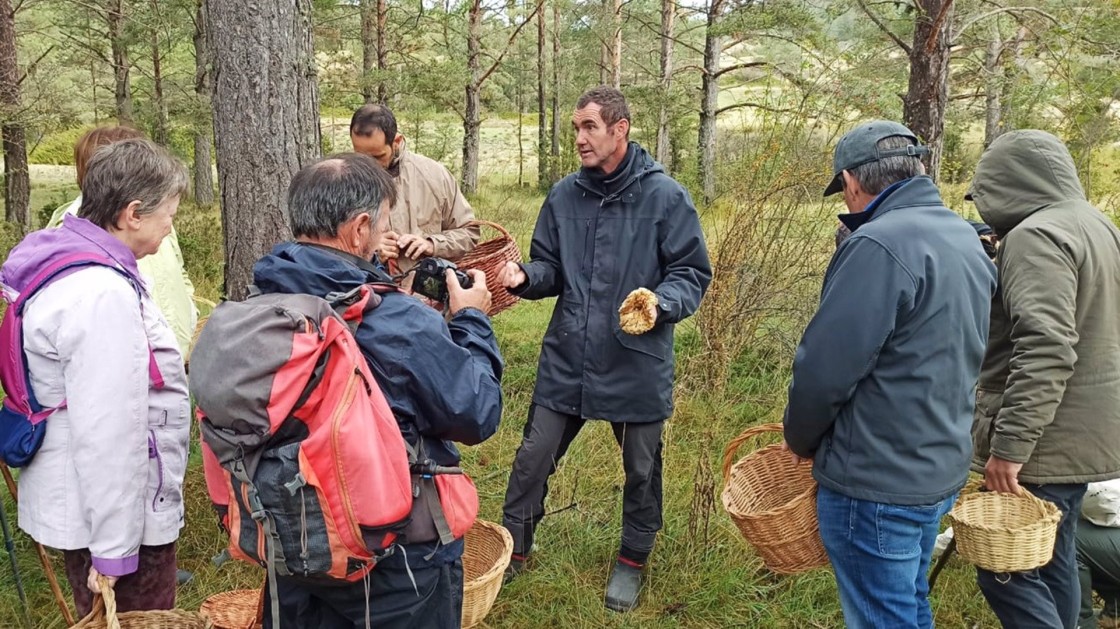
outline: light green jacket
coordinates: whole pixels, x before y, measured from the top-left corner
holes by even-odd
[[[171,234],[164,240],[156,253],[138,260],[138,267],[147,282],[154,301],[173,331],[183,356],[187,358],[198,316],[198,311],[193,300],[194,287],[186,272],[184,262],[174,227]],[[59,227],[65,214],[76,214],[81,202],[81,195],[70,204],[62,206],[55,210],[48,224],[49,228]]]
[[[981,216],[1002,238],[997,260],[1000,288],[992,307],[989,343],[979,379],[974,429],[974,469],[981,470],[989,455],[1024,464],[1019,479],[1029,483],[1083,483],[1120,478],[1120,230],[1087,201],[1070,154],[1058,138],[1042,131],[1017,131],[999,137],[981,157],[970,192]]]

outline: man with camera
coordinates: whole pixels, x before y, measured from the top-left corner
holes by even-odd
[[[393,113],[386,105],[368,103],[354,112],[350,125],[350,137],[354,151],[372,157],[392,175],[398,187],[397,199],[390,212],[390,229],[385,233],[378,251],[381,259],[394,272],[409,272],[421,258],[438,257],[455,261],[471,251],[480,239],[478,226],[467,226],[474,219],[473,210],[464,197],[451,173],[439,162],[408,150]]]
[[[460,461],[454,442],[476,445],[497,432],[502,408],[501,376],[504,364],[487,315],[491,300],[482,271],[470,271],[473,286],[464,290],[450,269],[432,283],[446,282],[446,287],[435,293],[446,295],[449,320],[396,288],[386,272],[369,262],[385,239],[396,190],[393,179],[368,156],[342,153],[307,166],[292,179],[288,197],[290,220],[295,242],[280,243],[254,266],[254,285],[263,293],[309,294],[329,299],[368,284],[379,285],[380,304],[367,309],[353,334],[406,439],[435,465],[453,469]],[[437,501],[428,500],[422,483],[400,546],[375,566],[367,583],[310,584],[295,577],[277,577],[282,627],[349,628],[369,624],[378,627],[429,629],[460,627],[463,580],[463,539],[446,540]],[[472,489],[473,505],[459,505],[477,510],[477,498]]]
[[[527,264],[508,263],[498,276],[508,290],[530,300],[558,296],[551,322],[543,339],[533,403],[508,484],[504,508],[504,524],[515,540],[509,577],[524,569],[533,546],[533,532],[543,516],[547,481],[587,419],[609,420],[621,451],[625,476],[622,541],[606,591],[605,606],[616,611],[630,611],[637,605],[644,569],[662,523],[661,432],[673,409],[674,324],[696,312],[712,274],[701,225],[689,195],[640,145],[629,141],[630,115],[624,95],[617,89],[598,86],[579,97],[573,121],[582,168],[553,187],[540,211]],[[651,327],[641,335],[624,332],[620,326],[619,306],[640,288],[648,290],[644,319]]]

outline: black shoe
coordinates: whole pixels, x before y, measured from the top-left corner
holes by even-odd
[[[637,607],[640,593],[643,583],[643,575],[642,568],[617,560],[608,582],[605,599],[605,605],[608,609],[619,612],[629,612]]]
[[[185,570],[180,569],[176,571],[177,585],[179,586],[183,586],[188,584],[192,581],[194,576],[193,573]]]
[[[513,554],[509,564],[506,569],[503,578],[503,584],[507,584],[513,580],[522,573],[528,569],[528,564],[529,560],[528,556],[524,556]]]

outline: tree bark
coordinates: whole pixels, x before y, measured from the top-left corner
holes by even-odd
[[[554,184],[560,180],[560,150],[559,146],[560,128],[560,123],[558,115],[560,87],[559,72],[561,55],[559,37],[561,19],[560,5],[559,0],[553,0],[552,66],[552,73],[551,126],[550,135],[551,145],[549,165],[550,184]]]
[[[985,55],[984,66],[985,104],[985,131],[983,144],[986,149],[1001,132],[1003,76],[1003,69],[1001,61],[1003,46],[998,24],[993,20],[991,36]]]
[[[159,36],[159,0],[151,0],[150,3],[152,24],[150,28],[151,50],[153,69],[153,104],[157,113],[155,129],[153,135],[153,140],[162,146],[168,146],[169,142],[168,119],[168,107],[164,97],[162,65]]]
[[[21,226],[25,229],[30,228],[30,187],[25,132],[18,115],[21,106],[20,71],[16,46],[15,17],[11,0],[0,0],[0,105],[3,109],[3,123],[0,127],[2,138],[5,173],[5,217],[7,221]]]
[[[537,97],[538,119],[538,187],[542,190],[547,189],[549,180],[548,129],[548,123],[546,97],[546,86],[547,62],[546,53],[547,41],[546,14],[542,9],[537,16]]]
[[[481,0],[471,0],[468,17],[467,66],[469,74],[465,92],[463,156],[462,189],[465,194],[475,193],[478,185],[478,165],[481,119],[481,110],[480,97],[482,78],[482,72],[480,63],[482,10]]]
[[[194,122],[194,184],[193,189],[195,201],[199,206],[208,207],[214,204],[214,185],[212,169],[212,123],[210,65],[209,51],[207,45],[207,17],[204,1],[198,0],[196,8],[194,41],[195,55],[195,92],[198,109]]]
[[[362,45],[362,61],[361,92],[366,103],[374,103],[374,87],[372,79],[372,74],[377,65],[378,51],[379,47],[377,25],[376,0],[360,0],[361,41]]]
[[[659,80],[661,97],[660,101],[655,155],[657,160],[669,169],[670,147],[669,124],[669,94],[671,86],[674,24],[676,13],[676,0],[662,0],[660,42],[660,61]]]
[[[616,89],[620,89],[621,83],[621,67],[623,36],[622,33],[622,12],[623,4],[622,0],[614,0],[613,5],[613,32],[610,56],[611,85]]]
[[[1001,95],[1001,109],[1000,134],[1014,128],[1016,113],[1015,109],[1014,88],[1019,74],[1023,66],[1023,50],[1024,44],[1029,34],[1027,26],[1020,26],[1012,40],[1005,46],[1009,53],[1004,55],[1002,90]]]
[[[130,75],[131,63],[126,38],[125,29],[127,18],[125,11],[124,0],[112,0],[106,13],[108,30],[113,60],[116,108],[118,124],[125,125],[133,125],[133,105],[131,92]]]
[[[388,11],[387,0],[377,0],[377,33],[376,37],[377,51],[377,67],[379,72],[378,87],[378,100],[382,103],[388,103],[388,88],[386,74],[388,68],[387,61],[387,17]]]
[[[608,36],[608,29],[600,26],[601,40],[599,67],[599,81],[600,85],[607,85],[611,76],[610,70],[611,58],[611,47]],[[601,25],[607,24],[609,16],[611,12],[611,0],[602,0],[602,4]]]
[[[930,149],[930,153],[923,157],[929,175],[936,181],[938,177],[942,158],[944,124],[948,95],[950,48],[949,36],[952,12],[952,0],[917,0],[919,12],[916,18],[913,41],[909,54],[910,70],[908,90],[904,100],[903,116],[907,125]]]
[[[724,0],[710,0],[707,15],[701,93],[701,102],[698,147],[699,158],[698,165],[699,175],[702,182],[703,203],[708,204],[713,202],[716,194],[714,165],[717,139],[716,118],[716,111],[718,107],[719,79],[718,75],[722,45],[722,38],[716,34]]]
[[[293,174],[320,155],[318,96],[312,47],[311,0],[241,0],[205,0],[209,20],[208,47],[212,57],[214,121],[225,249],[225,294],[232,299],[244,299],[250,282],[252,265],[275,244],[290,237],[286,192]]]

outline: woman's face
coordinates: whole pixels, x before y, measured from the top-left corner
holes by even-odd
[[[164,239],[171,233],[173,222],[180,200],[180,196],[176,195],[167,198],[157,206],[154,211],[137,217],[138,222],[131,247],[137,259],[156,253]]]

